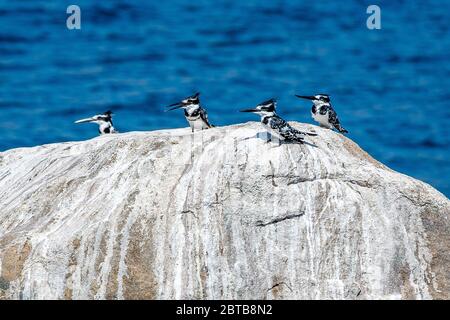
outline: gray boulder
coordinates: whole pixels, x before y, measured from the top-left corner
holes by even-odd
[[[192,134],[186,129],[106,135],[88,141],[63,143],[11,150],[0,154],[0,299],[450,299],[450,200],[427,184],[391,170],[375,160],[349,139],[332,131],[305,124],[291,123],[295,127],[304,130],[314,130],[320,135],[307,138],[308,144],[265,143],[264,130],[259,123],[252,123],[211,129]]]

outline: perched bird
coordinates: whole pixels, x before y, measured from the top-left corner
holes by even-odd
[[[117,133],[117,132],[113,126],[112,119],[112,115],[114,114],[110,111],[108,111],[104,113],[99,115],[96,115],[90,118],[82,119],[74,122],[76,123],[76,124],[89,122],[98,124],[99,126],[99,133],[102,134],[106,134]]]
[[[194,129],[201,129],[201,130],[210,128],[215,127],[208,122],[208,116],[206,110],[200,106],[200,101],[199,97],[200,93],[197,93],[192,96],[186,98],[179,102],[167,106],[168,109],[166,111],[174,110],[180,108],[184,109],[184,114],[191,128],[192,132],[194,132]]]
[[[240,112],[249,112],[257,114],[261,116],[261,122],[267,129],[271,134],[281,140],[292,141],[303,143],[305,135],[316,136],[317,134],[313,133],[309,133],[300,131],[292,127],[284,120],[276,114],[276,99],[271,99],[261,103],[254,108],[250,109],[240,110]]]
[[[296,97],[313,101],[312,111],[312,115],[313,119],[319,123],[323,127],[330,129],[336,128],[340,133],[348,133],[348,131],[342,127],[335,111],[331,105],[329,95],[325,94],[318,94],[314,96],[304,96],[296,95]]]

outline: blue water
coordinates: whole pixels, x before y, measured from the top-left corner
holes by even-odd
[[[162,1],[91,1],[85,0],[53,1],[35,0],[10,1],[0,0],[0,150],[63,141],[88,139],[98,134],[95,125],[73,125],[74,120],[111,109],[116,112],[115,125],[120,132],[187,126],[180,112],[162,113],[162,107],[198,90],[212,122],[218,126],[258,119],[236,111],[272,97],[278,98],[279,113],[286,119],[312,123],[309,102],[296,99],[293,94],[329,93],[343,124],[350,132],[349,137],[376,158],[393,169],[430,183],[450,197],[450,141],[449,128],[450,72],[449,1],[376,1],[382,11],[382,30],[366,29],[366,8],[372,1]],[[66,25],[66,7],[71,4],[80,5],[82,14],[81,30],[67,30]]]

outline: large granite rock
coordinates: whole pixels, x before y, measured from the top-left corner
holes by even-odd
[[[426,184],[391,170],[372,158],[349,139],[332,131],[305,124],[293,123],[298,128],[316,131],[320,136],[308,138],[309,144],[277,144],[264,142],[264,130],[258,122],[212,129],[193,134],[187,129],[119,134],[99,137],[88,141],[63,143],[11,150],[0,154],[0,298],[7,299],[300,299],[450,299],[450,200]]]

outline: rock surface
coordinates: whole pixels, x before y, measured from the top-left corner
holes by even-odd
[[[373,159],[348,138],[328,130],[305,124],[293,123],[298,128],[316,131],[320,136],[307,138],[309,145],[265,143],[262,125],[253,123],[211,129],[191,135],[189,129],[129,133],[98,137],[89,141],[63,143],[11,150],[0,154],[0,298],[7,299],[373,299],[450,299],[450,200],[426,184],[395,172]]]

